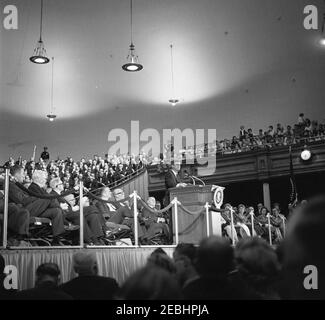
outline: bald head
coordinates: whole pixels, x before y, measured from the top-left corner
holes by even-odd
[[[79,276],[88,275],[96,275],[98,274],[98,270],[96,254],[94,252],[88,251],[81,251],[74,254],[73,259],[73,266],[74,270]]]

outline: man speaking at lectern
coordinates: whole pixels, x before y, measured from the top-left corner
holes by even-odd
[[[170,188],[178,187],[182,187],[186,186],[186,183],[182,183],[180,178],[179,173],[181,166],[181,164],[179,163],[175,163],[170,167],[165,176],[165,185],[167,190]]]

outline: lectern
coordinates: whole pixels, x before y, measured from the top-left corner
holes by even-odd
[[[219,234],[221,229],[220,218],[220,213],[209,211],[208,224],[207,223],[206,211],[205,206],[207,202],[211,204],[213,200],[215,205],[218,209],[222,205],[223,197],[223,187],[208,185],[192,185],[190,186],[173,188],[169,189],[170,195],[170,200],[172,200],[176,197],[178,201],[180,201],[185,208],[185,211],[178,205],[178,239],[180,243],[189,243],[198,244],[203,238],[207,236],[207,227],[209,224],[209,234]],[[174,244],[175,242],[175,208],[174,205],[172,210],[173,224],[173,228]]]

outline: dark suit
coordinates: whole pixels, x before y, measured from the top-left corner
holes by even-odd
[[[21,205],[29,211],[31,217],[39,217],[48,218],[51,220],[52,224],[53,235],[56,236],[61,234],[65,231],[63,222],[62,211],[60,207],[54,206],[54,201],[47,199],[39,199],[35,197],[32,197],[27,194],[14,182],[9,182],[9,199],[16,204]],[[42,189],[37,186],[41,191],[38,193],[43,194],[47,192],[45,191],[43,193]]]
[[[71,296],[76,300],[112,300],[114,296],[118,289],[118,285],[115,279],[107,277],[98,276],[94,275],[95,276],[80,276],[69,281],[60,286],[60,289],[67,294]]]
[[[133,230],[134,228],[134,220],[133,203],[132,206],[128,206],[127,204],[119,202],[114,202],[113,205],[117,210],[116,211],[107,221],[112,222],[118,224],[124,224],[128,226]],[[139,223],[139,219],[138,221],[138,237],[143,237],[144,233],[143,229],[142,228]],[[138,202],[138,210],[140,205]]]
[[[168,227],[166,223],[158,223],[157,221],[159,217],[157,213],[156,212],[152,212],[145,208],[142,209],[141,217],[144,221],[144,223],[146,230],[144,238],[150,239],[154,237],[157,233],[161,232],[167,236],[169,235],[169,232]]]
[[[73,300],[73,298],[69,295],[61,290],[55,284],[51,282],[45,282],[35,288],[21,291],[17,293],[16,298],[18,300]]]
[[[181,182],[179,175],[175,175],[175,174],[170,168],[165,175],[165,183],[166,189],[173,188],[177,186],[177,184]]]
[[[102,226],[104,223],[103,219],[98,215],[98,211],[95,206],[83,207],[84,223],[83,221],[84,229],[84,241],[88,243],[91,242],[97,238],[104,236]],[[80,211],[73,211],[69,205],[68,210],[64,210],[64,218],[68,221],[76,225],[80,225]],[[66,201],[62,198],[58,198],[59,203],[66,203]],[[53,195],[58,195],[57,191],[52,190],[51,193]]]
[[[8,229],[15,233],[16,233],[20,235],[28,235],[29,231],[29,223],[30,215],[28,210],[23,208],[20,206],[13,203],[9,203],[8,206]],[[3,212],[4,208],[4,200],[2,194],[0,194],[0,212]]]

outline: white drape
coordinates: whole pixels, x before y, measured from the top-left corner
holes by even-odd
[[[35,273],[38,266],[43,263],[48,262],[57,263],[61,271],[61,281],[65,282],[76,276],[72,269],[72,254],[81,249],[43,249],[41,250],[4,250],[0,251],[5,260],[6,264],[17,266],[18,274],[18,290],[33,288],[35,281]],[[145,265],[147,257],[152,253],[155,248],[116,248],[112,247],[103,249],[95,248],[90,248],[86,250],[95,250],[99,269],[99,275],[114,277],[120,285],[125,281],[128,276],[139,268]],[[174,249],[173,247],[163,248],[170,257]]]

